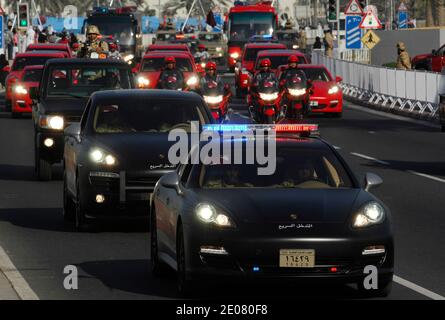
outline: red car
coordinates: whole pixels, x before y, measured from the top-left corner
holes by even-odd
[[[146,53],[152,52],[155,51],[186,51],[191,53],[190,48],[185,44],[152,44],[147,47]]]
[[[5,101],[6,111],[11,111],[12,103],[11,104],[12,94],[12,88],[17,81],[22,78],[24,69],[26,66],[37,65],[44,65],[47,60],[55,58],[63,58],[67,55],[65,53],[57,52],[51,53],[43,52],[27,52],[25,53],[17,54],[12,64],[11,71],[8,75],[5,82],[6,86],[6,90]]]
[[[57,44],[49,44],[38,43],[34,44],[31,44],[27,46],[26,52],[42,51],[61,51],[66,52],[69,58],[73,57],[72,56],[72,53],[70,48],[68,44],[59,43]]]
[[[342,80],[341,76],[334,78],[324,65],[299,65],[298,68],[304,71],[308,80],[312,81],[312,93],[310,97],[310,101],[311,113],[314,114],[321,113],[330,114],[336,117],[342,117],[343,101],[343,95],[342,90],[339,84]]]
[[[199,83],[199,78],[197,69],[191,54],[187,52],[175,51],[155,51],[145,54],[142,60],[137,79],[137,84],[139,88],[149,89],[158,88],[158,81],[164,66],[164,60],[166,56],[173,56],[176,60],[176,68],[183,72],[185,82],[190,89],[195,89]]]
[[[415,56],[412,60],[412,65],[413,69],[422,70],[427,70],[435,72],[442,72],[445,68],[445,43],[442,47],[437,50],[433,50],[431,54],[424,54]]]
[[[285,51],[286,47],[284,44],[276,43],[269,43],[247,43],[244,47],[242,55],[241,62],[237,63],[235,69],[235,79],[236,95],[239,99],[246,94],[250,83],[250,79],[255,70],[255,63],[257,56],[258,52],[265,50],[284,49]]]
[[[32,113],[32,100],[29,93],[31,88],[38,88],[40,83],[44,66],[40,65],[26,66],[23,71],[22,76],[18,81],[12,88],[12,116],[15,117],[19,114],[24,113]]]

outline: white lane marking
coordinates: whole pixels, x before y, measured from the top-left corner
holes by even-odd
[[[393,277],[393,281],[414,291],[431,299],[436,300],[445,300],[445,297],[440,295],[420,286],[409,281],[394,275]]]
[[[440,182],[445,183],[445,179],[443,179],[433,176],[426,174],[425,174],[410,170],[406,171],[408,172],[415,175],[430,179],[436,181]]]
[[[368,160],[369,160],[385,165],[390,165],[390,163],[388,162],[377,159],[376,158],[365,155],[359,153],[351,152],[351,155]]]
[[[23,300],[39,300],[38,296],[34,292],[29,285],[16,268],[6,253],[0,245],[0,270],[6,277],[19,297]]]
[[[408,122],[420,125],[437,129],[440,129],[440,125],[430,122],[422,120],[414,119],[406,117],[400,115],[390,114],[385,112],[372,109],[369,108],[356,105],[354,104],[348,103],[344,105],[346,106],[345,107],[355,110],[365,112],[371,114],[380,116],[396,120],[405,121],[403,122]]]

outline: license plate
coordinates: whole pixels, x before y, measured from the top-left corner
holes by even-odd
[[[313,268],[315,265],[315,250],[311,249],[281,249],[280,252],[279,263],[279,267],[290,268]]]
[[[318,106],[318,101],[310,101],[310,106]]]

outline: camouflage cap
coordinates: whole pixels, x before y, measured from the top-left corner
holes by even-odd
[[[398,42],[397,44],[397,48],[401,50],[406,50],[406,47],[404,43],[402,42]]]
[[[93,25],[89,25],[87,28],[87,34],[97,34],[99,35],[100,33],[99,28],[97,26]]]

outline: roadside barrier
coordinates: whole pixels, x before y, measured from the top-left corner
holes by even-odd
[[[417,118],[422,118],[430,120],[436,120],[438,116],[440,94],[445,94],[445,75],[426,71],[412,70],[408,71],[369,65],[336,59],[328,57],[320,52],[314,51],[312,54],[312,64],[324,64],[330,72],[335,76],[340,76],[344,79],[341,84],[345,97],[360,103],[386,110],[391,112],[407,114]]]

